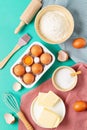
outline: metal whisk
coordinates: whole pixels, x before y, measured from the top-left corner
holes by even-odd
[[[25,126],[27,130],[34,130],[32,126],[27,120],[24,115],[22,111],[21,112],[18,104],[17,101],[13,95],[9,93],[5,93],[3,98],[6,105],[13,111],[17,114],[19,118],[23,123]]]

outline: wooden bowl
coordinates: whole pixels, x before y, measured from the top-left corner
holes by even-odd
[[[44,41],[51,44],[58,44],[62,43],[68,39],[72,34],[74,29],[74,22],[73,18],[71,14],[65,7],[57,5],[51,5],[46,7],[42,9],[41,8],[41,12],[40,10],[36,17],[35,22],[35,29],[39,37]],[[69,23],[69,27],[66,34],[66,37],[65,37],[58,41],[57,42],[53,41],[52,41],[43,35],[40,29],[40,21],[42,17],[45,13],[46,13],[50,11],[58,11],[62,13],[66,18],[68,23]]]
[[[54,72],[52,76],[52,81],[53,85],[56,89],[64,92],[72,90],[76,85],[77,83],[77,79],[78,79],[77,75],[73,77],[73,81],[74,80],[71,85],[70,87],[65,88],[59,84],[58,83],[57,81],[59,80],[56,80],[56,75],[58,79],[57,73],[58,75],[58,71],[65,68],[70,70],[72,74],[73,73],[76,71],[72,68],[67,66],[60,66],[62,67],[58,67]],[[62,79],[62,83],[63,81],[63,75],[61,75]],[[67,75],[66,76],[67,78]],[[70,85],[70,82],[69,83]]]

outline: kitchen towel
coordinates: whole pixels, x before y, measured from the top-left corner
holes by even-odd
[[[73,15],[75,26],[73,34],[67,41],[61,44],[60,45],[60,46],[62,49],[67,51],[72,59],[76,62],[82,62],[87,63],[87,46],[84,48],[80,49],[76,49],[72,47],[72,42],[75,38],[82,37],[86,39],[87,42],[87,27],[86,29],[87,25],[87,10],[86,12],[87,4],[87,0],[43,0],[43,7],[45,7],[45,6],[54,4],[63,6],[67,8],[71,13]]]
[[[79,63],[72,67],[77,71],[80,70],[83,72],[79,75],[78,76],[78,82],[76,86],[72,91],[66,92],[61,92],[57,90],[53,87],[51,79],[48,80],[42,84],[38,87],[31,91],[23,95],[21,99],[21,109],[29,121],[30,121],[34,128],[34,130],[49,130],[51,129],[46,129],[42,128],[35,124],[31,117],[30,110],[31,104],[34,99],[38,94],[40,92],[46,92],[50,91],[50,90],[54,92],[62,98],[65,104],[66,108],[66,113],[65,117],[63,121],[57,128],[53,129],[50,130],[87,130],[87,111],[81,112],[75,112],[73,109],[73,105],[75,101],[82,100],[87,101],[87,65],[85,64]],[[25,128],[21,121],[19,119],[19,130],[25,130]]]

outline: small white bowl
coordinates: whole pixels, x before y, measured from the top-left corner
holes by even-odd
[[[46,7],[42,9],[41,8],[41,12],[40,10],[35,19],[35,29],[39,37],[44,41],[51,44],[58,44],[62,43],[68,39],[72,34],[74,29],[74,20],[70,12],[69,13],[69,9],[68,11],[65,7],[57,5],[50,5]],[[60,40],[59,40],[56,42],[49,39],[45,36],[42,34],[40,27],[40,21],[43,15],[47,13],[48,12],[51,11],[57,11],[64,15],[64,16],[66,19],[67,23],[69,23],[69,26],[67,30],[66,34],[63,34],[67,36],[65,37]],[[64,25],[62,26],[63,29],[63,26],[65,27],[67,25]]]
[[[75,73],[75,70],[73,68],[66,66],[60,66],[62,67],[58,67],[54,72],[52,76],[52,81],[53,85],[56,89],[64,92],[72,90],[76,85],[77,84],[77,80],[78,78],[76,74],[76,76],[72,76],[71,73]],[[63,71],[60,71],[61,70]]]

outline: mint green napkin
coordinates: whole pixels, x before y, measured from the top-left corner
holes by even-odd
[[[43,7],[45,7],[45,6],[54,4],[63,6],[67,8],[71,13],[72,14],[74,19],[75,25],[74,31],[71,37],[65,42],[61,44],[60,45],[61,48],[67,51],[72,59],[76,62],[82,62],[87,63],[87,46],[84,48],[80,49],[76,49],[72,47],[72,41],[76,38],[80,37],[84,37],[87,41],[87,10],[86,12],[87,4],[87,0],[43,0]]]

